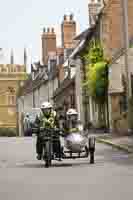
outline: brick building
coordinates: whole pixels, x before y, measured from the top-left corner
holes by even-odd
[[[123,47],[123,24],[123,12],[122,1],[120,0],[106,0],[105,3],[105,5],[102,11],[101,20],[101,39],[104,46],[106,55],[110,57],[114,55],[117,51]],[[133,16],[133,1],[131,0],[127,0],[128,8],[128,22],[129,20],[128,27],[130,41],[133,37],[133,22],[132,24]]]
[[[122,86],[122,76],[125,75],[125,71],[122,69],[125,69],[124,62],[125,61],[121,62],[118,61],[125,58],[121,58],[122,52],[122,50],[124,46],[123,39],[124,28],[123,25],[123,8],[122,1],[120,0],[107,0],[105,1],[104,2],[104,6],[100,14],[99,15],[99,26],[100,38],[104,48],[104,53],[106,57],[106,58],[110,58],[112,61],[112,65],[110,66],[109,75],[109,107],[110,113],[109,111],[110,117],[110,128],[113,129],[117,126],[119,130],[123,130],[123,126],[119,125],[120,114],[122,116],[121,112],[122,101],[124,93]],[[128,8],[128,25],[129,39],[132,44],[133,32],[133,25],[132,21],[133,17],[133,1],[131,0],[127,0]],[[113,61],[113,60],[115,59],[115,65]],[[112,90],[112,85],[114,86],[115,85]],[[114,125],[114,121],[116,125]],[[125,127],[127,127],[126,124]],[[132,69],[131,72],[132,74]]]

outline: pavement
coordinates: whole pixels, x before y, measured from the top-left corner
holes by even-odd
[[[116,148],[124,151],[128,153],[133,153],[133,138],[132,134],[131,136],[119,136],[116,134],[104,134],[102,135],[96,135],[96,138],[97,142],[98,142],[110,145]]]
[[[89,158],[84,159],[70,160],[65,160],[61,162],[54,161],[52,167],[48,169],[44,168],[44,164],[43,161],[36,161],[36,155],[35,150],[36,138],[0,138],[0,200],[34,200],[38,199],[57,200],[79,200],[83,199],[86,200],[90,199],[95,200],[132,200],[133,196],[133,191],[132,187],[133,183],[133,158],[132,154],[127,153],[111,147],[111,146],[100,143],[96,144],[95,162],[94,166],[89,164]]]

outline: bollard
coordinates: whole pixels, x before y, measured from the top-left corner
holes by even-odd
[[[90,137],[89,140],[89,145],[90,159],[90,164],[94,164],[95,163],[94,159],[95,145],[95,137],[93,136],[94,137]]]

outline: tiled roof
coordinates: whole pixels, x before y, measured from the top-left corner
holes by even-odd
[[[74,84],[75,78],[74,76],[72,79],[67,78],[65,79],[64,80],[61,84],[59,88],[58,87],[54,93],[54,98],[57,96],[64,90],[68,87],[69,87],[69,84],[70,86],[73,82]]]
[[[39,86],[46,81],[48,81],[43,78],[43,77],[45,73],[40,73],[38,77],[34,80],[32,80],[31,74],[28,80],[26,80],[24,85],[21,89],[19,93],[19,96],[22,96],[29,93],[33,91],[33,89],[37,88]]]

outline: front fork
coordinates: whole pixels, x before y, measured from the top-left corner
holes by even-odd
[[[90,164],[94,164],[95,162],[94,158],[94,154],[95,150],[93,149],[91,149],[90,152]]]
[[[95,146],[95,137],[90,137],[89,140],[89,145],[90,159],[90,164],[94,164],[95,160],[94,160]]]

